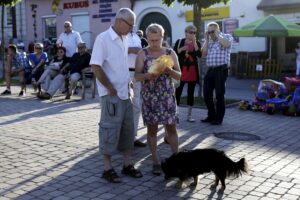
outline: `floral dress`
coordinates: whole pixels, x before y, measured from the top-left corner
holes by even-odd
[[[170,75],[163,73],[157,78],[153,80],[145,80],[142,84],[141,92],[142,102],[142,114],[145,125],[162,124],[175,124],[176,120],[176,109],[175,90]],[[146,74],[152,62],[155,58],[148,54],[147,48],[142,50],[145,52],[146,58],[144,64],[144,68],[143,72]],[[170,49],[166,49],[166,53],[168,56],[171,52]]]

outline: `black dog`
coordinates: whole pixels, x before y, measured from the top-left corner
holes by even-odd
[[[226,156],[224,152],[216,149],[197,149],[193,150],[187,150],[174,154],[170,157],[165,160],[161,165],[162,169],[165,175],[165,179],[168,179],[172,177],[178,177],[181,181],[180,185],[182,188],[184,181],[193,176],[195,182],[190,185],[196,186],[198,182],[198,175],[212,171],[215,175],[215,184],[211,186],[216,188],[220,179],[222,186],[220,192],[225,191],[225,178],[231,176],[235,177],[239,177],[243,173],[247,173],[247,164],[244,158],[241,159],[237,162],[233,162],[230,158]]]

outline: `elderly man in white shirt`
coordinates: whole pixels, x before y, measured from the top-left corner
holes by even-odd
[[[64,23],[64,27],[65,31],[62,33],[60,35],[56,43],[58,47],[59,46],[62,46],[66,48],[66,56],[70,58],[70,56],[71,58],[76,51],[77,53],[77,47],[79,43],[83,43],[82,39],[79,33],[79,32],[72,30],[72,23],[69,21],[65,21]]]
[[[134,32],[132,31],[127,35],[128,41],[128,65],[131,79],[133,84],[132,85],[133,96],[132,100],[133,106],[134,129],[135,138],[134,145],[134,146],[139,147],[144,147],[147,145],[146,144],[137,139],[137,133],[139,120],[141,112],[141,102],[140,97],[141,83],[140,81],[136,81],[134,77],[135,69],[135,63],[137,55],[137,53],[142,49],[140,37]]]
[[[140,178],[143,176],[141,172],[135,168],[131,161],[130,156],[134,146],[134,134],[133,109],[129,94],[129,85],[131,81],[128,66],[128,41],[126,36],[132,29],[135,23],[135,14],[128,8],[122,8],[117,12],[114,24],[107,30],[99,34],[96,39],[94,45],[90,63],[93,71],[97,79],[98,93],[100,97],[101,105],[101,116],[99,126],[99,150],[103,157],[104,165],[104,171],[101,177],[105,179],[109,182],[116,183],[122,182],[120,178],[113,168],[111,161],[111,156],[115,154],[118,150],[123,153],[123,165],[122,174],[130,176],[134,178]]]

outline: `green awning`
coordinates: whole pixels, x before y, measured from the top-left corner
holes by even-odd
[[[274,10],[291,9],[300,8],[300,1],[298,0],[261,0],[257,7],[258,10],[263,10],[265,11],[270,10]]]

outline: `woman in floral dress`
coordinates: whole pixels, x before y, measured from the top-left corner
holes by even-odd
[[[155,175],[161,175],[160,160],[157,151],[157,139],[158,125],[160,124],[164,125],[168,134],[166,139],[171,147],[172,153],[178,152],[178,137],[176,127],[176,102],[174,85],[171,78],[180,80],[181,74],[178,59],[176,53],[171,48],[167,48],[162,46],[164,34],[164,30],[162,26],[158,24],[150,24],[146,30],[146,34],[149,46],[139,52],[136,60],[135,73],[135,79],[142,82],[141,96],[142,98],[142,114],[144,122],[147,126],[147,140],[152,155],[153,165],[152,173]],[[156,75],[148,73],[148,70],[151,65],[152,61],[163,55],[170,55],[174,61],[174,65],[172,69],[168,68],[160,75]]]

